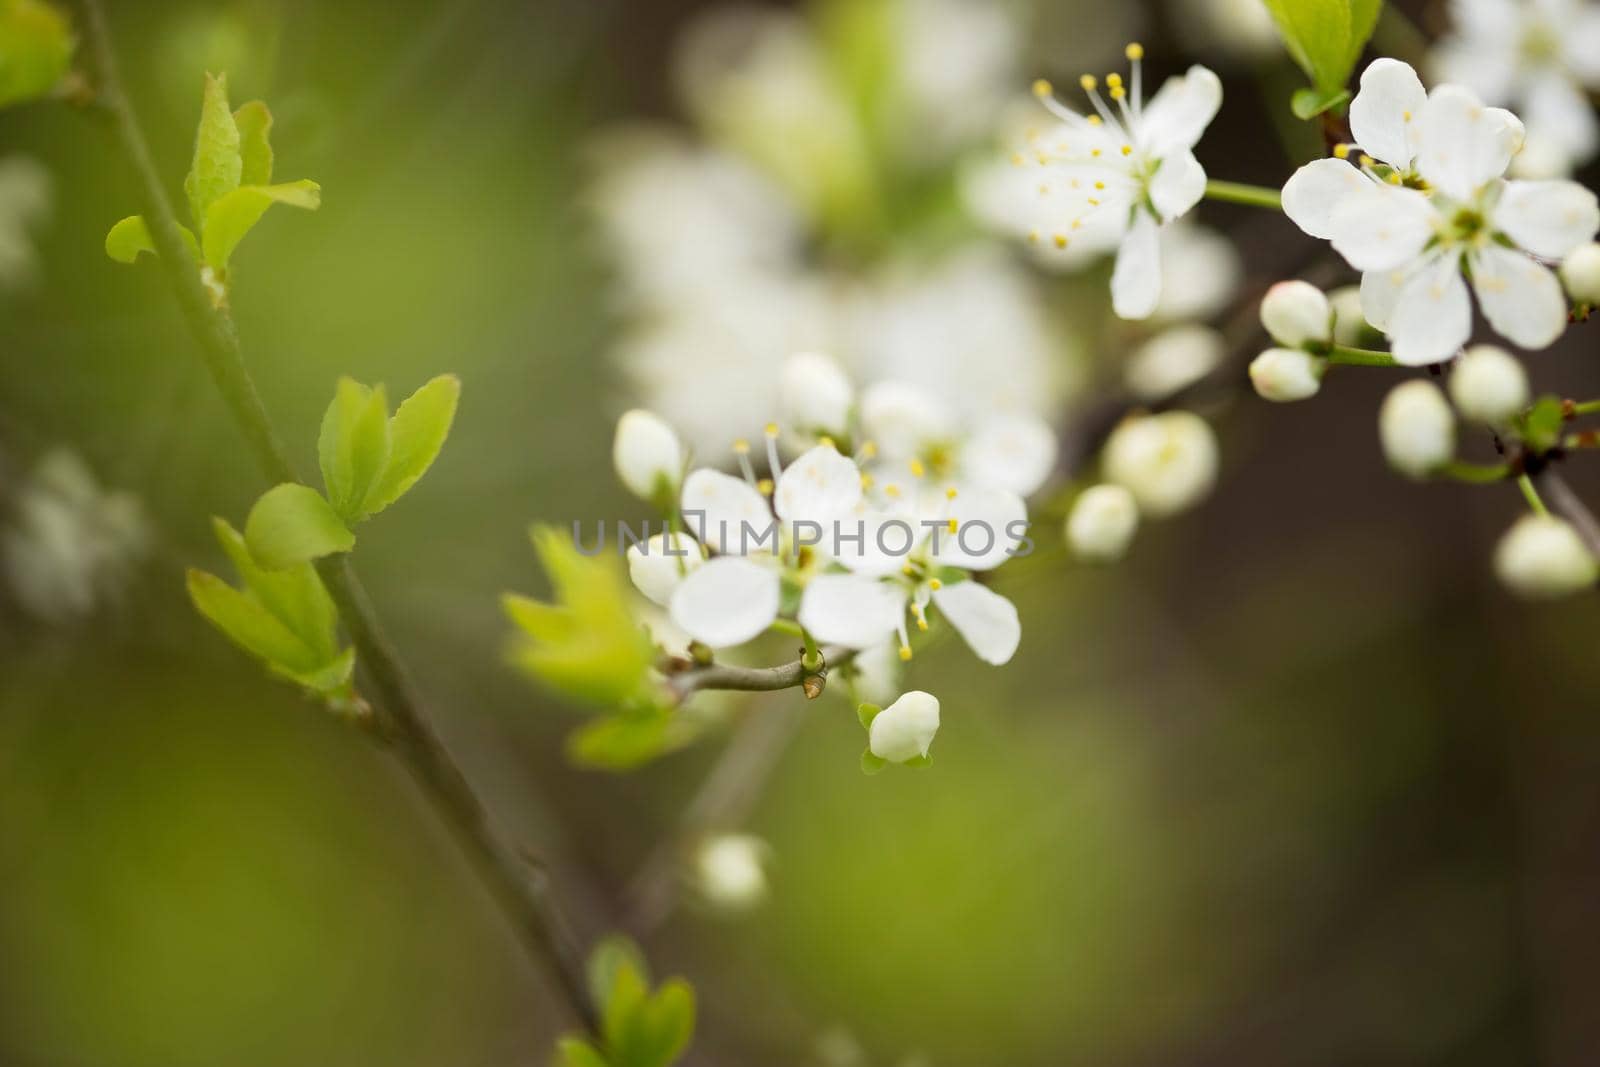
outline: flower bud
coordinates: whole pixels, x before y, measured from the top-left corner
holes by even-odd
[[[1216,439],[1207,422],[1192,413],[1176,411],[1150,416],[1136,416],[1124,421],[1109,437],[1102,460],[1107,480],[1131,491],[1142,514],[1154,517],[1166,517],[1190,508],[1209,492],[1215,482],[1219,460]]]
[[[673,592],[684,577],[691,573],[705,562],[696,542],[686,534],[674,532],[670,534],[656,534],[639,544],[630,545],[626,553],[630,576],[636,588],[651,601],[662,606],[667,606]]]
[[[1495,571],[1500,580],[1517,595],[1532,599],[1551,599],[1576,593],[1593,586],[1600,574],[1600,567],[1572,525],[1557,517],[1545,515],[1526,515],[1514,524],[1497,546],[1494,559]]]
[[[1567,256],[1560,267],[1560,276],[1572,301],[1584,304],[1600,305],[1600,243],[1590,243],[1581,246]]]
[[[1295,280],[1276,283],[1271,287],[1262,302],[1260,310],[1261,322],[1271,337],[1286,348],[1299,348],[1309,343],[1326,343],[1330,340],[1332,312],[1327,298],[1323,292],[1307,282]]]
[[[720,907],[732,910],[745,909],[759,902],[767,893],[766,859],[767,847],[762,840],[752,835],[725,833],[711,836],[702,842],[695,854],[693,872],[695,886],[707,901]]]
[[[854,398],[852,384],[837,363],[827,355],[809,352],[793,355],[785,362],[780,376],[779,397],[784,422],[791,428],[804,434],[824,434],[841,437],[847,436],[850,413]]]
[[[1327,294],[1334,321],[1333,340],[1339,344],[1355,347],[1361,346],[1371,328],[1366,321],[1362,305],[1359,286],[1351,285],[1338,288]]]
[[[1468,349],[1458,358],[1449,380],[1449,393],[1456,407],[1465,417],[1490,425],[1502,425],[1528,405],[1530,392],[1527,374],[1521,362],[1501,348],[1490,345],[1479,345]]]
[[[1126,365],[1124,378],[1131,392],[1145,401],[1165,400],[1210,374],[1223,360],[1226,349],[1225,339],[1216,331],[1204,326],[1181,326],[1160,333],[1135,351]]]
[[[1306,399],[1318,393],[1325,365],[1323,360],[1297,349],[1273,348],[1262,353],[1250,364],[1249,374],[1256,392],[1264,399],[1276,402],[1290,402]]]
[[[1079,559],[1094,561],[1110,561],[1118,559],[1124,554],[1137,528],[1139,519],[1137,504],[1131,492],[1119,485],[1101,484],[1088,489],[1076,499],[1066,525],[1067,541]]]
[[[869,749],[872,755],[891,763],[903,763],[914,758],[926,756],[940,724],[940,706],[937,697],[922,691],[910,691],[903,695],[873,718],[869,727]]]
[[[1395,387],[1384,400],[1379,412],[1379,430],[1382,447],[1390,464],[1409,477],[1421,478],[1453,458],[1455,441],[1455,416],[1441,391],[1428,380],[1415,379]]]
[[[628,489],[643,500],[654,501],[674,496],[681,475],[683,464],[683,452],[677,435],[665,421],[651,412],[635,408],[624,414],[618,422],[614,439],[613,460],[619,478]]]

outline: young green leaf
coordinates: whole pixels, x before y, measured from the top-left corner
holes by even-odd
[[[55,88],[68,71],[74,48],[74,40],[66,16],[53,4],[38,0],[0,0],[0,107],[43,96]]]
[[[875,775],[884,769],[887,765],[887,761],[873,754],[869,748],[863,751],[860,761],[862,772],[868,775]]]
[[[242,649],[273,667],[291,672],[314,671],[322,664],[313,657],[306,645],[256,598],[231,586],[215,575],[191,568],[187,573],[187,590],[196,610]]]
[[[363,511],[368,515],[380,512],[402,496],[425,474],[438,455],[451,429],[460,396],[460,382],[456,376],[447,374],[435,378],[421,387],[402,403],[389,424],[391,447],[387,466],[366,497]]]
[[[1382,0],[1264,0],[1292,57],[1310,78],[1321,100],[1330,101],[1346,86],[1352,70],[1375,26]],[[1296,111],[1310,109],[1310,99],[1303,99]]]
[[[662,711],[645,714],[625,712],[590,721],[572,733],[567,742],[566,749],[569,760],[576,765],[596,770],[621,773],[637,769],[659,758],[674,747],[670,716]]]
[[[591,950],[586,966],[586,976],[591,996],[603,1011],[608,1002],[623,970],[632,970],[643,983],[649,982],[649,969],[641,950],[633,940],[623,935],[611,935],[604,938]]]
[[[870,729],[871,723],[883,709],[875,704],[863,703],[858,706],[858,720],[864,729]]]
[[[660,986],[654,996],[635,1014],[633,1046],[636,1051],[632,1062],[642,1067],[668,1067],[682,1055],[692,1038],[695,1019],[695,998],[692,988],[681,979],[669,979]]]
[[[1296,90],[1291,96],[1291,110],[1296,117],[1302,120],[1309,120],[1331,109],[1343,107],[1351,98],[1351,93],[1345,88],[1330,93],[1307,87]]]
[[[303,180],[275,185],[241,185],[213,201],[207,209],[202,238],[205,261],[220,273],[225,273],[235,248],[273,204],[279,203],[314,211],[320,206],[320,186],[315,181]]]
[[[248,591],[308,648],[313,666],[327,664],[338,655],[337,609],[314,569],[308,564],[279,571],[269,571],[261,567],[251,554],[243,536],[224,520],[217,518],[213,520],[214,532]],[[305,669],[296,664],[284,664],[297,670]]]
[[[612,1067],[607,1059],[583,1038],[567,1037],[558,1041],[555,1067]]]
[[[270,111],[264,102],[258,100],[246,103],[234,112],[234,119],[240,137],[241,170],[240,185],[268,185],[271,181],[274,160],[270,140],[270,132],[273,120]]]
[[[226,75],[213,76],[207,73],[192,165],[184,184],[194,226],[200,231],[203,240],[208,211],[212,203],[239,187],[242,166],[239,131],[227,99]]]
[[[1381,14],[1384,0],[1350,0],[1350,29],[1344,61],[1345,81],[1353,70],[1367,44],[1374,32]]]
[[[141,253],[158,254],[144,218],[136,215],[125,218],[116,223],[107,234],[105,248],[109,257],[118,262],[130,264],[135,262]],[[188,228],[178,225],[179,233],[194,260],[198,261],[200,257],[199,247],[193,234]]]
[[[252,508],[245,526],[245,541],[254,560],[268,570],[282,570],[332,554],[349,551],[356,540],[326,500],[312,488],[292,483],[284,483],[264,493]]]
[[[345,376],[338,382],[334,399],[325,413],[319,434],[319,461],[331,504],[347,524],[354,524],[367,516],[363,503],[388,466],[391,452],[391,435],[386,393],[382,387],[370,388]]]

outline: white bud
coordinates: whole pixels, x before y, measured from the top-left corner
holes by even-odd
[[[1327,297],[1321,290],[1306,282],[1297,280],[1274,283],[1263,299],[1260,310],[1261,322],[1271,337],[1286,348],[1299,348],[1309,343],[1326,343],[1330,340],[1332,311]]]
[[[1431,382],[1415,378],[1395,387],[1384,400],[1379,412],[1379,430],[1382,447],[1391,465],[1411,478],[1421,478],[1453,458],[1455,442],[1455,416],[1441,391]]]
[[[1328,297],[1334,320],[1333,339],[1336,343],[1354,347],[1361,344],[1369,327],[1363,311],[1359,286],[1349,285],[1330,291]]]
[[[1218,331],[1202,326],[1183,326],[1164,331],[1147,342],[1133,353],[1125,368],[1124,379],[1131,392],[1141,399],[1149,401],[1164,400],[1207,376],[1222,362],[1227,346]]]
[[[784,364],[780,377],[779,399],[784,422],[791,428],[804,434],[822,433],[841,437],[846,436],[854,394],[850,380],[832,358],[824,354],[808,352],[791,356]]]
[[[1137,501],[1140,512],[1151,517],[1166,517],[1188,509],[1206,495],[1215,483],[1219,461],[1218,449],[1214,433],[1205,421],[1192,413],[1177,411],[1151,416],[1137,416],[1126,420],[1110,435],[1102,459],[1107,479],[1128,489]]]
[[[1490,345],[1479,345],[1467,349],[1457,360],[1449,380],[1450,396],[1458,410],[1467,418],[1491,425],[1502,425],[1528,405],[1530,393],[1528,378],[1522,363],[1503,349]]]
[[[1273,348],[1262,353],[1249,365],[1249,374],[1256,392],[1264,399],[1276,402],[1290,402],[1306,399],[1318,393],[1325,365],[1323,360],[1299,349]]]
[[[1532,599],[1550,599],[1576,593],[1593,586],[1600,574],[1600,567],[1572,525],[1557,517],[1545,515],[1527,515],[1517,521],[1501,540],[1495,552],[1494,563],[1496,574],[1505,585],[1518,595]]]
[[[625,413],[618,422],[614,439],[613,460],[618,476],[627,488],[642,499],[653,501],[662,495],[664,486],[669,496],[675,493],[683,468],[683,451],[677,435],[665,421],[651,412],[635,408]]]
[[[1136,502],[1131,492],[1119,485],[1101,484],[1086,490],[1075,501],[1066,525],[1066,537],[1075,554],[1082,560],[1109,561],[1120,558],[1125,552],[1138,526],[1139,516]]]
[[[745,909],[757,903],[767,894],[766,868],[767,846],[762,840],[752,835],[725,833],[711,836],[702,843],[696,853],[693,871],[695,884],[702,896],[712,904],[732,910]]]
[[[1600,305],[1600,243],[1590,243],[1580,246],[1567,256],[1560,267],[1560,276],[1570,297],[1576,302],[1593,305]]]
[[[688,535],[676,532],[669,535],[657,533],[640,544],[630,545],[626,553],[630,576],[636,588],[645,596],[658,605],[667,606],[672,594],[684,577],[702,565],[704,560],[696,542]]]
[[[904,694],[873,718],[869,728],[869,750],[874,756],[892,763],[902,763],[927,754],[940,724],[940,706],[937,697],[922,691],[911,691]]]

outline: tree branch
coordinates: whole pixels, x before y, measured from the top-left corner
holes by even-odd
[[[819,670],[809,672],[800,659],[777,666],[758,668],[713,664],[693,667],[683,660],[668,660],[663,665],[669,689],[680,705],[698,691],[713,690],[756,692],[775,691],[798,687],[806,688],[808,698],[813,699],[821,694],[823,684],[831,668],[848,665],[856,656],[858,651],[836,646],[822,648],[823,667]]]
[[[574,1015],[593,1032],[599,1016],[587,988],[581,954],[561,921],[544,878],[500,833],[478,796],[435,733],[406,670],[385,636],[349,561],[343,556],[320,560],[317,569],[336,604],[374,699],[373,736],[387,745],[416,782],[512,925],[530,956],[551,969]],[[85,38],[97,78],[97,107],[109,118],[115,135],[137,178],[143,213],[160,260],[209,373],[243,433],[260,468],[271,482],[300,481],[246,367],[236,328],[226,310],[214,307],[179,236],[178,224],[132,107],[122,88],[108,26],[100,0],[83,0]]]

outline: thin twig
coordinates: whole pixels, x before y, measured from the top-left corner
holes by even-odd
[[[1546,501],[1549,509],[1572,524],[1592,554],[1600,559],[1600,521],[1559,473],[1547,465],[1532,478],[1538,490]]]
[[[357,653],[375,707],[372,736],[386,743],[422,790],[439,817],[448,825],[467,859],[510,920],[531,957],[552,970],[573,1013],[591,1031],[597,1027],[598,1014],[585,982],[581,955],[559,917],[542,874],[531,867],[523,852],[504,840],[476,793],[435,733],[406,670],[386,638],[349,561],[342,556],[321,560],[317,569],[334,600]],[[184,316],[197,340],[206,366],[269,481],[299,481],[247,369],[234,323],[225,310],[214,307],[179,236],[178,224],[136,118],[120,83],[111,37],[100,0],[83,0],[85,36],[98,79],[97,108],[109,117],[119,143],[136,175],[146,224]]]
[[[800,659],[773,667],[742,667],[714,664],[671,670],[677,664],[669,664],[667,686],[680,704],[699,691],[716,690],[754,692],[775,691],[798,687],[808,687],[807,697],[820,696],[820,685],[813,692],[807,683],[825,680],[830,668],[847,665],[856,657],[857,651],[835,646],[822,648],[823,666],[818,670],[807,670]]]

